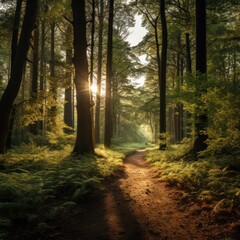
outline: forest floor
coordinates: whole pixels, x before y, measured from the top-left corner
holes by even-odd
[[[143,149],[125,158],[123,167],[112,176],[106,178],[102,187],[77,209],[69,212],[61,216],[51,224],[54,228],[54,232],[44,237],[45,240],[49,239],[68,240],[161,240],[207,240],[240,239],[240,235],[234,234],[231,228],[232,221],[216,221],[212,215],[207,204],[197,202],[192,199],[183,200],[179,195],[179,190],[174,187],[169,187],[163,182],[159,182],[153,169],[149,167],[144,158],[145,152]]]

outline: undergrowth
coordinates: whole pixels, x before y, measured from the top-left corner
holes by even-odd
[[[131,143],[124,143],[116,145],[111,146],[111,150],[126,154],[127,155],[131,154],[131,153],[135,152],[136,149],[142,149],[154,146],[152,144],[145,142],[139,143],[135,143],[129,142]]]
[[[156,168],[159,175],[160,181],[166,181],[169,186],[175,186],[183,190],[184,192],[200,201],[209,203],[212,207],[212,212],[216,217],[222,215],[220,216],[240,215],[240,158],[235,155],[229,155],[225,154],[200,156],[197,160],[193,157],[189,156],[189,149],[187,145],[181,144],[183,145],[176,145],[165,151],[153,150],[147,152],[147,161]]]
[[[123,157],[136,147],[136,145],[126,148],[124,146],[118,147],[119,151],[104,148],[103,146],[96,147],[96,156],[91,155],[85,156],[71,156],[72,147],[68,145],[60,150],[50,150],[46,147],[38,147],[34,145],[22,145],[24,146],[18,147],[1,157],[0,176],[0,240],[11,239],[20,239],[16,236],[21,236],[21,239],[36,239],[50,229],[49,228],[48,222],[57,218],[57,217],[70,209],[75,208],[80,203],[87,201],[88,197],[93,190],[98,188],[104,177],[111,175],[122,163]]]

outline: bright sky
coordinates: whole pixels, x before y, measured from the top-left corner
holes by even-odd
[[[142,18],[141,15],[137,15],[136,14],[135,19],[136,22],[134,27],[129,28],[129,31],[130,33],[127,39],[128,42],[130,43],[131,47],[136,46],[141,40],[142,42],[143,37],[145,36],[147,32],[146,28],[145,28],[141,26],[142,22]]]
[[[130,32],[129,36],[127,37],[127,41],[129,42],[131,47],[135,46],[142,41],[143,37],[145,36],[147,32],[146,28],[145,28],[141,26],[142,22],[142,18],[141,15],[137,15],[136,14],[135,19],[136,22],[134,27],[129,28],[129,32]],[[139,87],[144,86],[145,78],[147,78],[143,75],[136,79],[131,78],[132,83]],[[146,54],[139,56],[141,63],[145,64],[147,63],[146,58]]]

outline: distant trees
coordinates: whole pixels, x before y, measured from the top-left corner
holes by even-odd
[[[128,44],[125,39],[128,33],[126,19],[130,20],[128,24],[132,25],[131,9],[121,3],[117,3],[116,11],[118,19],[117,23],[113,23],[113,14],[114,2],[105,5],[104,1],[95,1],[81,6],[85,11],[85,20],[81,19],[81,27],[77,26],[71,19],[71,6],[70,1],[47,1],[41,3],[39,9],[39,18],[30,40],[31,51],[26,54],[26,67],[22,73],[24,81],[21,86],[21,91],[16,100],[15,112],[17,112],[14,130],[13,135],[13,143],[31,141],[38,143],[56,144],[64,135],[73,133],[74,112],[82,112],[77,117],[77,138],[74,149],[75,153],[93,152],[93,135],[97,136],[95,142],[99,143],[105,138],[108,146],[110,146],[112,138],[119,138],[124,128],[120,127],[130,118],[120,106],[125,105],[124,95],[133,88],[127,86],[130,82],[127,76],[134,75],[134,68],[131,62],[136,57],[132,54]],[[74,90],[72,86],[72,63],[73,59],[76,72],[75,81],[77,100],[77,109],[73,107]],[[90,83],[94,85],[97,77],[97,92],[92,94],[89,103],[87,95],[79,94],[84,89],[90,90]],[[16,20],[21,21],[21,1],[19,0],[16,6]],[[106,76],[107,80],[107,98],[100,92]],[[83,31],[86,39],[80,38],[76,31]],[[92,124],[85,126],[88,121],[95,122],[95,135]],[[15,36],[12,40],[16,42],[17,21],[14,26]],[[111,117],[104,117],[105,109],[108,114],[111,109]],[[109,35],[104,39],[104,32],[107,32],[106,25],[109,29]],[[74,58],[72,54],[72,40],[75,48]],[[98,43],[98,51],[94,51],[97,39]],[[72,24],[75,28],[74,36],[72,36]],[[91,117],[87,116],[89,108],[91,112]],[[110,17],[107,24],[106,12]],[[15,4],[7,4],[12,9]],[[1,89],[5,87],[1,80]],[[74,18],[78,14],[74,10]],[[102,127],[106,122],[106,130]],[[98,12],[98,22],[95,16]],[[14,121],[11,121],[11,126],[14,126]],[[114,57],[114,52],[119,55]],[[123,48],[124,52],[117,48]],[[88,129],[92,129],[90,135]],[[23,29],[23,25],[18,28]],[[83,53],[85,51],[92,54]],[[3,60],[7,65],[7,60]],[[1,43],[0,50],[3,48]],[[86,100],[87,104],[82,102]],[[105,99],[106,103],[101,100]],[[107,135],[106,139],[103,134]]]
[[[21,33],[19,40],[18,45],[15,56],[10,78],[7,86],[2,96],[0,103],[0,113],[1,117],[0,122],[0,154],[3,154],[5,151],[6,140],[8,132],[10,119],[13,106],[15,100],[18,94],[21,84],[25,65],[27,57],[27,54],[30,44],[31,33],[35,27],[37,15],[38,7],[38,0],[34,1],[28,0],[27,3]]]
[[[94,153],[94,144],[103,142],[105,146],[133,139],[145,139],[142,133],[151,132],[151,139],[158,144],[160,149],[165,149],[166,145],[183,141],[192,142],[192,147],[196,152],[224,145],[231,150],[238,140],[238,123],[234,118],[234,112],[238,113],[239,75],[239,54],[238,19],[236,10],[239,5],[238,1],[210,1],[207,6],[205,1],[175,0],[171,1],[157,0],[140,0],[130,2],[109,0],[108,2],[101,0],[89,1],[40,1],[39,18],[35,18],[35,13],[28,16],[27,11],[33,1],[2,1],[5,7],[0,9],[0,23],[1,27],[0,44],[0,91],[2,95],[0,106],[1,117],[0,122],[0,139],[1,153],[5,151],[3,145],[11,146],[11,133],[14,144],[25,142],[55,146],[62,141],[67,141],[74,146],[73,151],[77,153]],[[142,25],[149,31],[138,45],[132,46],[126,40],[129,33],[129,27],[133,27],[135,14],[142,16]],[[133,81],[143,75],[147,77],[143,88],[138,86]],[[139,58],[140,54],[146,57],[146,63],[142,64]],[[27,25],[23,15],[24,9],[29,19]],[[77,125],[75,146],[74,143],[74,125]],[[225,117],[221,112],[227,112],[230,120]],[[208,7],[208,21],[206,21],[206,7]],[[15,115],[9,116],[13,107]],[[11,34],[9,25],[13,26]],[[14,64],[16,60],[19,64]]]
[[[152,57],[156,60],[158,79],[158,85],[159,107],[159,118],[158,116],[159,122],[159,130],[158,134],[159,148],[163,151],[166,147],[166,133],[167,135],[166,128],[166,92],[167,56],[168,37],[166,16],[165,13],[165,0],[159,0],[161,1],[147,2],[136,1],[137,7],[140,13],[142,13],[146,19],[147,22],[153,30],[154,39],[156,55],[156,58]],[[159,35],[159,19],[161,23],[161,36],[162,40],[160,44]],[[156,9],[160,9],[157,12]],[[161,46],[161,51],[159,50]]]

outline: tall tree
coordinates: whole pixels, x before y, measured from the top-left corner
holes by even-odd
[[[185,34],[186,48],[186,69],[188,74],[192,74],[192,67],[191,56],[190,41],[190,34],[188,33]]]
[[[72,76],[71,72],[70,67],[72,63],[72,47],[70,44],[70,38],[72,31],[72,30],[70,23],[67,27],[66,32],[66,62],[67,66],[66,75],[66,81],[65,94],[64,113],[64,122],[68,127],[73,128],[74,128],[73,111],[73,98],[72,80]],[[72,130],[68,129],[70,128],[65,128],[67,129],[64,129],[65,133],[72,133]]]
[[[21,16],[22,0],[17,0],[16,3],[16,7],[14,19],[13,28],[12,36],[11,49],[11,75],[13,72],[13,67],[14,61],[16,54],[18,44],[19,30],[20,20]]]
[[[95,120],[95,141],[96,143],[100,143],[100,115],[101,95],[101,89],[102,75],[102,71],[103,45],[103,34],[104,14],[104,0],[100,0],[99,3],[99,12],[98,19],[99,23],[98,38],[98,62],[97,81],[97,90],[96,101]]]
[[[72,0],[73,24],[74,38],[73,42],[74,50],[74,56],[73,61],[75,69],[75,80],[74,78],[76,88],[77,108],[77,136],[74,148],[72,153],[79,154],[90,153],[94,153],[92,130],[91,112],[90,93],[88,78],[88,70],[87,51],[86,28],[85,2],[86,0]]]
[[[192,74],[192,68],[191,53],[190,38],[190,34],[188,33],[185,34],[186,48],[186,71],[189,76]],[[186,127],[187,127],[186,132],[186,134],[187,132],[186,137],[190,138],[191,136],[191,129],[192,125],[191,120],[191,116],[190,112],[187,111],[186,114],[187,119],[187,123]]]
[[[41,91],[42,95],[43,93],[46,89],[45,90],[46,80],[46,56],[45,52],[46,42],[46,20],[43,18],[41,21],[41,41],[40,60],[40,72],[39,90]],[[44,114],[45,110],[44,103],[45,100],[43,100],[42,103],[41,112],[42,116],[42,120],[39,121],[39,129],[42,134],[43,136],[45,132],[45,127]]]
[[[167,60],[167,50],[168,40],[167,25],[165,11],[165,0],[160,0],[160,13],[162,32],[162,39],[161,60],[161,78],[159,83],[160,99],[160,144],[159,148],[163,151],[166,147],[166,80]]]
[[[105,107],[105,127],[104,140],[104,144],[107,148],[111,145],[112,131],[112,91],[111,93],[112,86],[113,70],[112,72],[113,46],[113,30],[114,10],[114,0],[109,0],[109,10],[108,29],[108,33],[107,54],[107,59],[106,80],[106,86]]]
[[[48,129],[51,131],[55,131],[56,133],[57,122],[56,124],[57,112],[57,88],[55,76],[55,31],[56,25],[55,21],[53,21],[50,26],[50,38],[51,42],[50,51],[50,78],[51,78],[49,83],[50,87],[50,91],[52,95],[53,101],[53,106],[51,106],[49,113],[49,124]]]
[[[17,0],[16,2],[16,6],[14,18],[13,29],[12,33],[11,50],[11,76],[13,73],[13,67],[14,61],[16,54],[18,43],[19,31],[22,5],[22,0]],[[15,117],[13,113],[16,111],[12,111],[12,113],[10,117],[9,130],[8,135],[6,141],[6,146],[7,148],[11,148],[11,144],[13,130],[14,124],[14,119]]]
[[[207,71],[206,54],[206,0],[196,0],[196,73],[197,75],[196,80],[197,82],[196,87],[197,97],[201,97],[201,94],[206,91],[205,87],[206,75]],[[202,110],[197,109],[197,115],[195,121],[195,135],[194,150],[197,152],[205,150],[207,147],[206,141],[208,137],[205,131],[206,131],[207,124],[208,118],[207,119],[206,109],[204,109],[204,105]],[[200,105],[203,105],[202,101],[200,101]]]
[[[35,99],[35,101],[37,100],[38,86],[38,80],[39,56],[39,28],[38,30],[39,24],[39,20],[36,29],[34,30],[33,37],[33,42],[32,57],[31,76],[31,88],[30,93],[31,91],[31,97],[34,102]],[[29,129],[29,130],[32,134],[37,135],[38,133],[38,126],[37,122],[32,123],[34,124],[30,124]]]
[[[90,67],[90,82],[92,85],[93,81],[93,77],[94,65],[94,54],[95,40],[94,42],[95,34],[95,7],[96,3],[95,5],[95,0],[92,0],[92,14],[91,12],[92,17],[91,22],[92,22],[91,37],[91,50]]]
[[[5,147],[9,126],[10,117],[14,102],[18,94],[21,85],[23,72],[30,43],[31,35],[32,31],[35,26],[37,15],[38,5],[38,1],[28,0],[26,6],[25,14],[24,18],[20,37],[15,57],[13,65],[13,74],[10,76],[8,84],[2,96],[0,103],[0,116],[1,114],[0,123],[0,154],[5,153]]]

